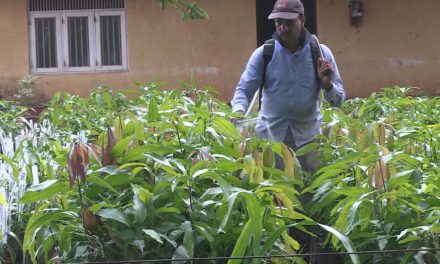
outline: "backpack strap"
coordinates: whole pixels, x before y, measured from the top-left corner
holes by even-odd
[[[275,39],[271,38],[271,39],[266,40],[263,47],[263,59],[264,63],[262,77],[262,83],[260,88],[259,89],[259,104],[258,109],[259,111],[261,107],[261,103],[262,93],[265,83],[265,79],[266,69],[268,64],[272,58],[273,56],[275,43]]]
[[[318,75],[318,68],[317,70],[318,64],[318,59],[322,57],[322,52],[321,52],[319,43],[317,38],[316,35],[312,34],[311,35],[311,40],[309,46],[310,44],[311,53],[314,66],[315,75],[318,82],[318,91],[320,88],[320,81]]]
[[[265,41],[263,48],[263,59],[264,63],[262,77],[262,83],[259,89],[259,99],[258,97],[259,102],[258,111],[261,107],[261,102],[262,94],[265,83],[265,77],[267,66],[273,56],[275,43],[275,39],[272,38]],[[318,82],[318,91],[320,88],[320,81],[318,75],[317,69],[318,63],[318,59],[322,57],[322,52],[321,52],[319,43],[316,36],[313,33],[311,36],[310,47],[311,51],[312,59],[314,66],[315,76]]]

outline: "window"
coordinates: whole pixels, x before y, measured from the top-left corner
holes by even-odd
[[[127,54],[125,24],[125,4],[123,0],[109,0],[105,1],[97,0],[71,0],[67,1],[53,0],[29,0],[31,71],[38,73],[85,72],[115,71],[127,69]]]

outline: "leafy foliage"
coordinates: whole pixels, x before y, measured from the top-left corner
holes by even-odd
[[[350,100],[342,111],[324,110],[325,119],[324,134],[321,138],[322,142],[320,149],[327,163],[314,174],[312,183],[304,190],[313,194],[313,203],[308,204],[306,210],[312,218],[329,223],[342,233],[348,236],[356,245],[357,250],[415,249],[438,247],[439,241],[440,191],[439,170],[440,124],[439,97],[407,96],[413,92],[410,88],[387,88],[380,94],[375,93],[364,99]],[[401,255],[391,254],[360,256],[362,263],[434,263],[440,260],[439,252],[409,252]],[[337,249],[342,245],[339,239],[329,237],[329,242]]]
[[[258,139],[242,147],[245,140],[228,119],[230,109],[227,105],[212,98],[208,92],[185,85],[191,91],[183,93],[176,90],[162,91],[159,85],[154,84],[138,84],[139,89],[117,93],[105,87],[98,88],[87,99],[60,93],[50,101],[42,119],[51,124],[51,133],[40,134],[39,144],[22,150],[35,152],[35,162],[40,165],[40,184],[29,186],[20,201],[29,208],[23,216],[24,230],[17,220],[13,230],[24,241],[19,258],[26,256],[35,263],[39,261],[94,261],[140,259],[259,255],[274,253],[293,253],[300,246],[288,233],[288,226],[311,221],[300,212],[302,207],[296,197],[298,193],[293,187],[300,184],[293,172],[288,173],[272,168],[274,162],[273,153],[281,153],[282,145]],[[295,163],[293,153],[287,152],[282,154],[286,162]]]
[[[208,14],[205,9],[202,8],[198,3],[194,1],[180,0],[158,0],[161,7],[163,10],[166,6],[170,6],[174,8],[178,8],[182,19],[185,21],[192,20],[207,19],[209,18]]]
[[[324,230],[328,232],[326,245],[336,251],[372,250],[438,247],[440,226],[439,154],[440,114],[438,98],[408,96],[409,90],[405,88],[390,88],[368,98],[349,100],[343,109],[324,109],[323,132],[318,141],[293,153],[283,144],[251,137],[235,128],[228,118],[232,115],[228,106],[210,96],[210,89],[196,89],[195,84],[182,84],[187,91],[165,90],[158,83],[137,84],[137,89],[116,92],[104,86],[96,88],[88,98],[58,93],[49,103],[38,124],[32,127],[36,139],[35,144],[27,144],[25,139],[7,163],[14,167],[22,158],[24,153],[32,153],[24,164],[28,188],[17,205],[26,206],[23,214],[12,215],[12,223],[7,244],[0,250],[3,261],[40,263],[151,259],[184,259],[196,257],[257,256],[298,253],[303,246],[289,230],[295,229],[312,236],[320,236]],[[440,259],[438,252],[423,251],[419,253],[354,255],[347,256],[346,263],[434,263]],[[303,173],[295,157],[316,149],[322,153],[322,167],[312,174]],[[3,112],[9,121],[8,131],[18,133],[22,127],[20,111],[4,102],[10,109]],[[273,168],[277,154],[288,165],[285,170]],[[272,259],[278,263],[292,263],[291,259]],[[306,263],[303,259],[296,257],[294,263]],[[40,182],[32,184],[35,173]],[[228,263],[242,263],[237,259],[231,259]],[[32,170],[33,165],[38,165],[38,172]],[[0,198],[0,206],[4,206],[4,199]]]

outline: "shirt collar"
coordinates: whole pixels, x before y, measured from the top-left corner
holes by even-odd
[[[309,31],[304,27],[303,27],[301,31],[300,40],[300,49],[302,49],[305,45],[310,43],[311,39],[311,35]],[[282,39],[280,37],[277,32],[274,32],[272,36],[272,38],[279,42],[284,47]]]

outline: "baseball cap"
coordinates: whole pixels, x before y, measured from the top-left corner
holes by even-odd
[[[298,14],[304,14],[304,8],[302,2],[299,0],[277,0],[271,13],[268,17],[268,19],[274,19],[278,18],[285,19],[294,19],[300,15]]]

